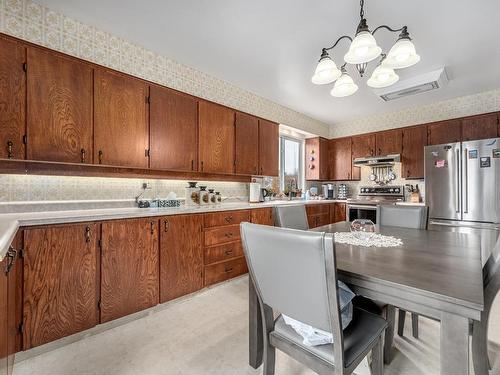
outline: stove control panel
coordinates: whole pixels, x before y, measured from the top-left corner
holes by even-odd
[[[388,196],[403,196],[404,192],[404,188],[401,186],[387,186],[381,187],[377,186],[373,186],[371,187],[360,187],[360,191],[359,195],[366,196],[381,196],[379,195]]]

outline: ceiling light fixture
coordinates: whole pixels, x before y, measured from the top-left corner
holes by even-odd
[[[348,74],[344,63],[340,71],[329,54],[342,40],[347,39],[351,42],[348,52],[344,56],[345,63],[355,65],[360,77],[364,76],[368,63],[382,55],[382,59],[367,82],[368,86],[376,88],[387,87],[397,82],[400,78],[393,69],[401,69],[414,65],[420,61],[420,57],[417,53],[409,35],[407,26],[396,29],[383,25],[376,28],[371,32],[364,17],[364,0],[360,0],[360,19],[354,39],[346,35],[342,36],[330,47],[322,49],[321,56],[311,81],[317,85],[327,84],[337,81],[331,91],[331,96],[340,97],[352,95],[357,91],[358,87]],[[374,34],[381,29],[385,29],[391,32],[400,33],[396,42],[389,51],[388,55],[382,54],[382,49],[377,44]]]

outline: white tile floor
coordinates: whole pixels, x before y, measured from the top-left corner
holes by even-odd
[[[248,345],[248,279],[243,277],[197,294],[191,298],[172,303],[165,309],[148,316],[41,355],[17,363],[13,375],[157,375],[190,374],[205,375],[261,374],[261,370],[253,370],[247,365]],[[425,375],[439,374],[439,324],[421,317],[420,324],[420,340],[412,339],[410,332],[411,324],[407,324],[404,339],[396,336],[394,360],[385,369],[385,374]],[[278,351],[276,375],[309,375],[314,373]],[[500,319],[492,319],[490,350],[494,368],[493,374],[500,374],[500,360],[496,354],[500,352]],[[360,375],[370,374],[364,362],[355,372]],[[500,306],[496,307],[495,315],[500,317]]]

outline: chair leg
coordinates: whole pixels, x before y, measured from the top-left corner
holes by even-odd
[[[275,348],[272,346],[267,342],[264,349],[263,362],[263,375],[274,375],[275,373]]]
[[[404,328],[406,315],[406,311],[401,309],[399,309],[398,328],[398,335],[402,337],[404,334]]]
[[[489,371],[491,368],[489,361],[488,354],[487,331],[485,325],[487,328],[487,323],[483,322],[478,322],[474,321],[473,331],[472,338],[472,352],[474,371],[475,375],[488,375]]]
[[[419,318],[418,314],[414,313],[411,313],[412,321],[412,334],[415,339],[418,339],[419,335]]]
[[[382,339],[382,335],[380,337],[375,345],[372,349],[372,360],[370,368],[371,375],[383,375],[384,371],[384,344]]]
[[[395,313],[396,313],[394,305],[388,305],[385,309],[385,318],[388,324],[388,326],[385,332],[384,341],[384,363],[389,364],[392,359],[392,350],[394,337],[395,325]]]

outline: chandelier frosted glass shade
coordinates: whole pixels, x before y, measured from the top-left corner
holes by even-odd
[[[344,57],[345,62],[352,64],[361,64],[369,62],[375,59],[380,55],[382,51],[372,34],[368,31],[359,32],[351,43],[349,49],[347,53]]]
[[[335,97],[344,97],[349,96],[353,94],[358,90],[358,86],[354,82],[352,78],[346,73],[342,73],[341,77],[337,79],[332,90],[331,90],[330,94]]]
[[[312,83],[319,85],[331,83],[338,79],[341,75],[341,71],[337,67],[334,61],[327,55],[321,58],[316,68],[313,76],[311,79]]]
[[[395,83],[399,80],[399,76],[395,73],[393,69],[382,65],[379,65],[373,72],[371,76],[367,81],[367,85],[373,88],[380,88],[387,87]]]
[[[400,39],[393,45],[388,54],[386,59],[383,61],[383,65],[395,69],[400,69],[408,67],[414,65],[420,61],[420,56],[416,52],[415,46],[413,44],[410,39]]]

